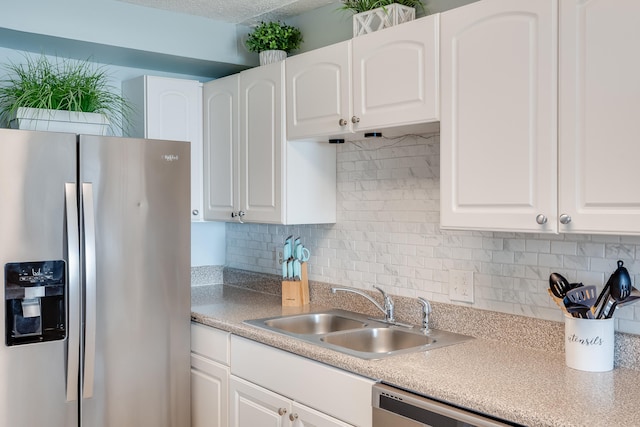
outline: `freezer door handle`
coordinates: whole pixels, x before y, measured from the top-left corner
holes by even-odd
[[[96,342],[96,279],[97,275],[96,268],[96,243],[95,220],[93,194],[93,188],[91,183],[82,183],[82,206],[84,230],[84,239],[83,243],[84,249],[85,273],[85,328],[84,351],[83,377],[83,398],[92,398],[94,389],[95,364]]]
[[[80,272],[79,245],[78,207],[77,198],[77,187],[75,183],[65,183],[65,207],[67,259],[68,277],[68,324],[67,357],[66,402],[78,400],[78,381],[80,350]]]

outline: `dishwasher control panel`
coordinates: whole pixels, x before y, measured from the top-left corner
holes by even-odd
[[[503,427],[508,426],[525,427],[518,424],[499,419],[467,410],[393,387],[383,384],[374,384],[372,401],[373,413],[373,427]]]

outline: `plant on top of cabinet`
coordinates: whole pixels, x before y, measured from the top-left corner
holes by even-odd
[[[96,67],[87,61],[79,61],[64,59],[51,61],[43,55],[36,58],[25,56],[25,63],[10,63],[4,67],[8,72],[0,87],[0,121],[10,126],[23,129],[105,134],[107,128],[120,129],[127,126],[132,109],[129,103],[108,84],[108,75],[102,67]]]
[[[422,0],[342,0],[342,5],[340,9],[354,12],[353,21],[353,36],[355,37],[414,20],[416,15],[416,11],[428,14],[428,10],[425,7]]]
[[[261,22],[248,36],[245,45],[249,51],[260,53],[260,64],[263,65],[284,60],[287,54],[294,50],[298,49],[303,41],[302,34],[298,28],[276,21],[271,22]]]
[[[351,10],[355,13],[359,13],[368,11],[379,8],[385,8],[393,4],[397,4],[413,8],[417,11],[423,12],[427,12],[422,0],[342,0],[342,5],[339,9],[346,10]]]

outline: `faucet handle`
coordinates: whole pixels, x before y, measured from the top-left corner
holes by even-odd
[[[388,306],[393,307],[393,301],[384,290],[377,286],[374,286],[374,288],[378,290],[382,295],[384,300],[385,306]]]
[[[394,307],[394,303],[390,296],[388,296],[386,292],[382,289],[376,286],[373,287],[378,290],[382,294],[384,301],[384,307],[386,314],[386,320],[391,323],[395,322]]]
[[[425,331],[425,332],[429,330],[429,316],[432,312],[432,308],[430,302],[426,299],[422,297],[418,297],[418,301],[422,304],[422,326]]]

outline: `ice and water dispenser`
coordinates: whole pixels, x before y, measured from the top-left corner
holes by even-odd
[[[64,339],[66,335],[65,290],[66,289],[65,262],[60,260],[14,263],[5,264],[4,270],[5,284],[5,315],[6,345],[10,346]]]

